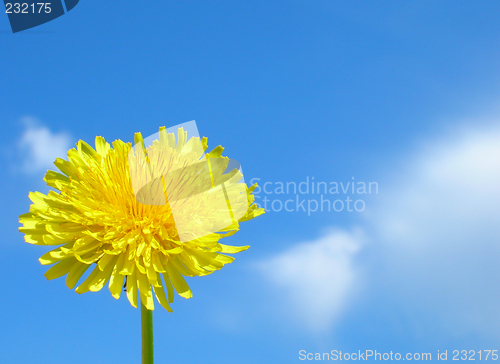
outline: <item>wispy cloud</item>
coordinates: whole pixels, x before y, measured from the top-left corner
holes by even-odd
[[[429,142],[395,168],[396,172],[380,181],[383,191],[372,204],[370,213],[361,225],[362,231],[370,232],[369,239],[372,248],[362,253],[372,254],[370,261],[384,262],[383,268],[361,274],[368,267],[360,265],[357,258],[363,250],[365,237],[358,231],[335,230],[317,240],[298,244],[259,264],[270,286],[282,296],[274,303],[289,312],[288,319],[306,326],[312,331],[320,333],[333,328],[352,300],[360,284],[377,287],[378,293],[377,300],[383,299],[406,304],[401,309],[428,313],[439,319],[427,320],[432,326],[428,330],[454,335],[475,333],[492,338],[500,338],[500,290],[495,288],[500,280],[500,225],[497,220],[500,215],[500,126],[481,127],[474,125],[453,132]]]
[[[61,158],[65,158],[67,153],[71,146],[71,136],[65,132],[53,132],[47,127],[42,125],[36,120],[32,118],[24,118],[22,121],[24,125],[24,130],[22,135],[17,144],[18,149],[22,159],[21,163],[22,171],[27,174],[32,174],[53,168],[53,163],[57,157]]]
[[[387,187],[388,193],[381,202],[376,219],[377,226],[381,226],[385,240],[400,243],[404,241],[407,247],[411,246],[416,249],[423,249],[436,244],[436,239],[449,241],[450,235],[462,242],[465,235],[477,229],[483,230],[493,222],[496,230],[496,217],[500,209],[500,191],[499,187],[500,177],[500,128],[496,127],[488,130],[476,130],[468,128],[451,140],[441,141],[429,146],[412,160],[408,161],[409,169],[403,174],[395,177],[395,183]],[[429,241],[432,235],[434,242]]]
[[[387,187],[387,194],[375,210],[370,222],[378,232],[378,238],[388,255],[390,277],[385,277],[393,282],[399,293],[406,297],[409,307],[417,305],[437,314],[441,321],[435,323],[443,329],[457,333],[474,331],[486,335],[500,335],[499,290],[491,288],[499,284],[500,268],[497,261],[500,254],[500,226],[497,221],[500,214],[500,126],[483,127],[473,126],[462,129],[451,138],[436,141],[424,148],[411,160],[407,161],[408,169],[394,178],[393,184]]]
[[[360,281],[359,271],[355,267],[355,258],[363,243],[363,237],[360,231],[332,230],[317,240],[298,244],[276,256],[261,262],[257,266],[265,278],[281,292],[280,304],[283,309],[289,309],[295,323],[300,323],[306,328],[314,332],[323,332],[329,330],[335,323],[346,307]]]

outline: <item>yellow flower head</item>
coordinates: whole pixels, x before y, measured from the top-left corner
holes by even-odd
[[[68,151],[68,161],[58,158],[54,163],[63,174],[48,170],[44,179],[49,186],[60,192],[50,191],[47,195],[37,192],[28,194],[31,200],[30,212],[19,216],[23,226],[19,230],[24,233],[26,242],[38,245],[60,246],[43,255],[39,260],[44,265],[55,264],[44,274],[48,280],[67,275],[66,284],[72,290],[88,269],[92,268],[90,273],[76,289],[77,293],[101,290],[107,282],[112,296],[119,299],[125,281],[127,296],[132,306],[137,307],[138,291],[142,303],[150,310],[154,310],[153,293],[164,308],[171,312],[169,304],[173,302],[174,288],[182,297],[189,298],[193,295],[183,276],[200,276],[209,274],[235,259],[222,253],[235,253],[248,249],[248,246],[238,247],[219,244],[221,238],[235,233],[239,228],[239,222],[246,221],[265,212],[256,207],[252,193],[256,185],[249,188],[241,181],[243,176],[237,168],[232,169],[230,160],[222,155],[223,148],[219,146],[205,155],[207,140],[194,137],[187,140],[187,132],[179,128],[177,137],[160,127],[159,138],[146,148],[140,133],[135,135],[135,146],[118,140],[109,145],[102,137],[96,137],[95,149],[80,139],[76,148]]]

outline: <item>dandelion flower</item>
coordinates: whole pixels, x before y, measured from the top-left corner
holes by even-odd
[[[125,285],[128,299],[133,307],[137,307],[138,297],[148,310],[154,310],[153,294],[165,309],[172,311],[168,303],[173,303],[174,289],[182,297],[189,298],[193,295],[183,276],[203,276],[218,270],[235,259],[223,253],[236,253],[246,250],[248,246],[238,247],[221,244],[219,240],[236,232],[240,222],[251,219],[265,212],[254,204],[253,191],[256,185],[249,188],[242,182],[242,174],[237,168],[228,172],[229,159],[222,156],[223,147],[218,146],[206,155],[207,139],[194,137],[187,140],[187,132],[179,127],[177,137],[162,127],[151,146],[146,147],[140,133],[135,134],[135,147],[118,139],[111,146],[101,137],[95,138],[95,149],[81,140],[68,153],[68,160],[58,158],[54,163],[61,173],[48,170],[44,179],[48,185],[58,191],[49,191],[47,195],[36,191],[29,194],[31,201],[30,212],[19,216],[23,226],[18,229],[25,234],[25,241],[32,244],[58,246],[38,259],[42,265],[53,265],[44,275],[50,280],[66,275],[66,284],[71,290],[82,280],[76,289],[77,293],[100,290],[107,284],[113,297],[118,299]]]

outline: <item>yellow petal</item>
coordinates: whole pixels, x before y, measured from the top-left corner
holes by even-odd
[[[168,278],[167,274],[162,274],[165,284],[167,288],[168,300],[169,303],[173,303],[174,301],[174,290],[171,283],[169,278]]]
[[[61,261],[53,266],[44,274],[48,281],[49,280],[50,280],[61,277],[69,272],[70,270],[77,262],[76,258],[72,257],[71,257]]]
[[[99,268],[99,272],[100,271],[97,275],[92,284],[89,285],[89,290],[95,292],[101,290],[109,279],[110,279],[111,274],[116,261],[119,258],[116,256],[112,256],[112,259],[102,272]]]
[[[123,263],[123,267],[119,270],[119,273],[123,275],[130,275],[133,273],[135,265],[134,259],[129,259],[129,257],[125,254],[124,253],[125,258]]]
[[[219,243],[220,247],[221,245],[221,250],[219,250],[223,253],[230,253],[230,254],[234,253],[238,253],[242,251],[246,250],[251,246],[244,246],[240,247],[232,246],[221,244]]]
[[[28,243],[36,245],[49,245],[45,243],[44,238],[45,235],[39,234],[26,234],[24,237],[25,241]],[[56,245],[60,245],[58,244],[53,244]]]
[[[162,272],[160,273],[166,272],[166,270],[161,262],[161,260],[159,256],[160,253],[158,253],[154,252],[152,255],[152,266],[156,272]]]
[[[88,144],[82,140],[78,140],[77,147],[79,152],[82,157],[83,158],[87,159],[88,158],[94,159],[95,158],[97,154],[95,150]]]
[[[62,248],[57,248],[53,250],[46,253],[39,258],[39,262],[43,265],[49,265],[57,262],[67,257],[67,253],[65,253],[60,249]]]
[[[63,190],[70,182],[69,178],[68,177],[56,172],[52,171],[48,171],[45,175],[44,180],[47,184],[49,186],[54,188],[58,190]]]
[[[44,235],[43,236],[43,241],[45,244],[46,245],[57,245],[66,244],[72,241],[72,239],[64,238],[60,238],[54,235],[48,233]]]
[[[167,274],[173,286],[180,296],[184,297],[185,298],[190,298],[192,297],[192,293],[190,289],[182,275],[174,268],[172,264],[168,264],[166,268],[167,268]]]
[[[94,269],[88,277],[76,288],[75,292],[80,294],[83,293],[87,292],[91,289],[89,289],[90,285],[94,284],[94,283],[98,278],[99,280],[99,274],[103,273],[96,265]]]
[[[78,169],[71,163],[65,160],[60,158],[56,158],[56,160],[54,164],[59,170],[68,176],[73,176],[73,177],[77,176],[78,172]]]
[[[118,259],[115,265],[114,265],[112,273],[109,282],[109,289],[113,297],[117,299],[120,297],[123,285],[124,278],[125,276],[119,273],[119,272],[121,268],[119,267],[123,266],[123,262],[125,259],[125,254],[118,255]]]
[[[187,276],[193,276],[198,275],[200,276],[210,274],[211,272],[204,269],[200,266],[196,260],[194,260],[192,256],[186,253],[180,255],[175,258],[179,259],[179,263],[181,263],[181,265],[186,267],[186,268],[190,273],[191,274]],[[183,274],[186,275],[188,274]]]
[[[118,257],[116,255],[112,255],[106,254],[98,261],[99,270],[104,271],[106,267],[110,264],[113,264],[113,267]]]
[[[225,265],[226,264],[231,263],[233,262],[235,258],[234,257],[221,254],[217,254],[214,259],[218,262],[219,262]]]
[[[169,312],[173,312],[173,311],[169,305],[168,301],[163,288],[161,284],[158,286],[153,287],[154,292],[157,299],[160,304]],[[157,281],[161,282],[161,278],[159,273],[157,273]]]
[[[68,288],[73,289],[76,284],[81,277],[87,270],[90,266],[90,264],[85,264],[80,262],[76,262],[72,267],[68,274],[67,278],[66,279],[66,284]]]
[[[178,257],[174,257],[176,258],[171,258],[167,260],[167,264],[163,264],[166,268],[170,265],[177,271],[182,274],[186,276],[195,276],[197,272],[193,272],[188,269],[179,261]],[[168,268],[167,268],[167,272],[168,272]]]
[[[83,255],[87,253],[92,251],[96,251],[101,245],[102,243],[91,236],[85,236],[80,238],[79,238],[75,241],[74,248],[75,253],[79,255]]]
[[[90,252],[83,255],[79,255],[75,253],[75,257],[81,262],[87,264],[91,264],[98,261],[100,257],[104,256],[104,252]]]
[[[153,285],[158,285],[156,272],[153,266],[151,264],[146,270],[146,275],[148,279],[149,282]]]
[[[140,291],[141,303],[149,310],[154,310],[154,303],[152,293],[151,286],[146,275],[139,273],[137,273],[137,282],[139,293]]]
[[[132,274],[127,276],[126,289],[127,287],[127,297],[129,301],[133,307],[137,308],[137,287],[136,270],[134,270]]]
[[[105,158],[110,148],[110,147],[109,143],[106,143],[104,138],[100,136],[97,136],[95,139],[95,144],[97,153],[102,157]]]

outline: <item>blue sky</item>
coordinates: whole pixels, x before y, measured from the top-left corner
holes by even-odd
[[[403,353],[432,352],[448,350],[449,361],[453,350],[500,350],[499,236],[500,132],[500,46],[499,3],[493,1],[347,2],[293,0],[289,1],[217,2],[186,1],[144,4],[128,1],[112,4],[82,1],[69,14],[31,30],[11,34],[7,16],[0,16],[1,103],[0,114],[3,143],[0,154],[3,164],[1,224],[4,232],[0,261],[3,286],[0,363],[131,363],[140,361],[140,315],[124,297],[117,301],[106,290],[80,295],[67,289],[62,279],[47,282],[37,260],[47,249],[26,244],[18,230],[18,216],[29,209],[28,191],[48,191],[41,178],[53,159],[62,156],[79,138],[92,143],[96,135],[132,142],[135,131],[151,136],[160,127],[196,120],[200,134],[208,137],[209,147],[224,145],[227,156],[241,161],[246,181],[258,178],[261,185],[311,180],[329,182],[378,182],[379,193],[325,195],[329,199],[362,199],[367,207],[362,212],[272,211],[242,225],[240,232],[224,241],[230,245],[252,245],[250,250],[237,254],[235,262],[209,276],[187,280],[195,294],[189,301],[177,296],[171,313],[155,309],[155,352],[158,363],[257,363],[300,363],[299,351],[316,352],[372,350]],[[261,194],[259,198],[318,200],[319,194]]]

